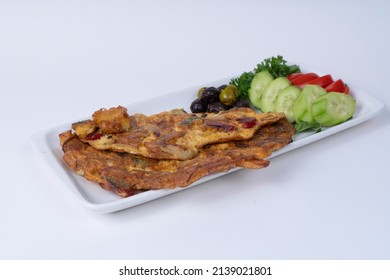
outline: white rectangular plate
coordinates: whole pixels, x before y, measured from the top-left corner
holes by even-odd
[[[86,180],[82,177],[77,175],[65,165],[62,159],[63,154],[59,142],[58,134],[71,128],[71,122],[33,135],[32,142],[34,148],[40,154],[51,169],[62,181],[65,187],[70,190],[82,205],[92,210],[102,213],[108,213],[117,211],[128,208],[186,189],[178,188],[171,190],[152,190],[126,198],[122,198],[101,188],[98,184]],[[384,104],[366,93],[350,86],[353,95],[357,102],[357,108],[354,117],[346,122],[336,126],[324,129],[318,133],[301,133],[296,135],[293,142],[280,150],[274,153],[270,158],[274,157],[350,128],[375,116],[384,108]],[[231,78],[227,78],[221,80],[189,88],[160,96],[151,100],[147,100],[126,106],[128,110],[129,114],[137,113],[152,114],[176,108],[183,108],[189,112],[189,107],[196,94],[197,90],[203,86],[217,86],[229,82]],[[227,173],[220,173],[207,176],[188,187],[192,187],[219,177]],[[238,169],[234,169],[228,172],[232,172]]]

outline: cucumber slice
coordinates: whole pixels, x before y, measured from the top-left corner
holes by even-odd
[[[326,94],[326,90],[318,85],[306,85],[301,92],[295,102],[292,109],[295,120],[297,122],[306,121],[304,122],[310,123],[314,121],[312,114],[312,102],[322,95]]]
[[[288,86],[288,87],[281,90],[278,94],[275,100],[274,110],[277,112],[283,112],[286,116],[289,122],[294,123],[295,119],[292,108],[294,103],[298,97],[301,91],[299,87],[293,86]]]
[[[268,84],[261,96],[260,101],[260,107],[259,109],[264,113],[274,111],[274,106],[275,100],[278,94],[282,89],[286,88],[291,85],[290,81],[285,77],[278,77]]]
[[[324,126],[333,126],[341,123],[347,120],[352,117],[356,109],[356,101],[354,98],[347,94],[336,92],[330,92],[325,95],[321,96],[314,101],[312,105],[312,113],[315,120],[319,123]]]
[[[252,80],[250,88],[248,92],[248,96],[251,102],[255,107],[259,109],[260,107],[260,99],[263,92],[266,87],[270,82],[274,80],[273,76],[267,71],[262,71],[258,73],[257,73]]]

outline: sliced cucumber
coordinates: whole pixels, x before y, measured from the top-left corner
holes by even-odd
[[[260,101],[260,110],[265,113],[268,112],[274,111],[274,106],[275,100],[278,94],[282,89],[286,88],[291,85],[290,81],[285,77],[278,77],[268,84],[261,96]]]
[[[356,109],[356,101],[354,98],[347,94],[335,92],[330,92],[325,95],[321,96],[314,101],[312,105],[312,113],[315,120],[319,123],[324,126],[333,126],[341,123],[347,120],[352,117]]]
[[[255,107],[259,109],[260,107],[260,99],[263,92],[266,87],[270,82],[274,80],[273,76],[267,71],[263,71],[258,73],[257,73],[252,80],[250,88],[248,92],[248,96],[251,102]]]
[[[314,121],[312,114],[312,105],[313,101],[317,99],[320,96],[326,94],[326,90],[318,85],[306,85],[301,92],[295,102],[292,109],[294,117],[296,122],[304,121],[310,123]]]
[[[277,96],[275,100],[274,109],[277,112],[283,112],[286,116],[289,121],[289,122],[294,123],[295,119],[292,108],[294,103],[298,97],[301,91],[298,87],[294,86],[288,86],[280,91]]]

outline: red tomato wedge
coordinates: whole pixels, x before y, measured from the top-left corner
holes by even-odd
[[[304,73],[306,74],[297,77],[291,80],[291,84],[294,85],[299,86],[304,84],[310,81],[311,80],[315,79],[319,77],[317,74],[313,73]]]
[[[326,87],[325,90],[328,92],[333,92],[331,91],[337,92],[344,93],[348,94],[349,92],[349,87],[347,87],[341,79],[338,79]]]
[[[325,88],[334,82],[334,81],[331,75],[329,74],[314,79],[307,82],[306,84],[309,84],[318,85],[324,88]]]

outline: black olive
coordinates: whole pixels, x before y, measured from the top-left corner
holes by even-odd
[[[220,92],[227,87],[227,85],[225,84],[220,86],[216,89],[219,90]]]
[[[208,107],[206,102],[203,99],[199,98],[197,99],[195,99],[191,104],[190,109],[192,113],[197,113],[206,112],[207,108]]]
[[[207,112],[214,113],[218,113],[218,112],[226,110],[226,107],[219,101],[215,102],[213,102],[209,104],[208,103]]]
[[[202,95],[201,98],[202,99],[207,103],[212,103],[210,102],[218,101],[219,99],[219,97],[220,91],[214,87],[209,87],[205,89],[204,89],[201,95]]]
[[[232,107],[235,108],[247,107],[248,109],[250,106],[250,105],[248,101],[243,99],[240,99],[236,101],[235,104],[234,103]]]

